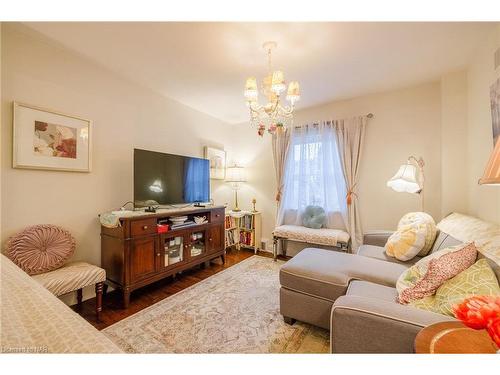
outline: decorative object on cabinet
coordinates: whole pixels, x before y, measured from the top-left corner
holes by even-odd
[[[424,193],[423,195],[425,178],[423,168],[425,164],[422,158],[417,159],[415,156],[409,156],[406,164],[401,165],[396,174],[387,182],[387,186],[398,192],[405,192],[415,194],[419,194],[421,199],[421,211],[424,211]]]
[[[241,187],[241,183],[246,181],[245,175],[243,167],[235,165],[227,168],[226,178],[226,182],[229,182],[235,192],[235,204],[232,210],[233,212],[237,212],[241,211],[238,205],[238,191]]]
[[[222,205],[202,208],[185,208],[162,210],[154,214],[146,213],[120,217],[120,225],[114,228],[101,226],[101,265],[106,270],[108,283],[120,289],[123,294],[123,305],[128,308],[131,292],[136,289],[219,257],[225,262],[224,231],[224,219],[225,209]],[[186,216],[185,222],[173,225],[164,233],[158,233],[157,225],[182,215]],[[202,224],[195,224],[194,217],[206,217],[206,222]]]
[[[262,227],[261,213],[256,211],[255,212],[243,211],[230,211],[226,213],[225,220],[225,238],[226,248],[233,246],[238,250],[242,248],[247,248],[252,250],[256,253],[260,248]]]
[[[484,173],[482,177],[478,183],[481,185],[500,185],[500,137],[498,137],[496,143],[495,147],[486,166]]]
[[[92,121],[55,111],[20,103],[14,101],[13,106],[13,168],[19,168],[83,172],[91,172],[91,135]]]
[[[253,197],[252,202],[253,207],[252,212],[257,212],[256,207],[256,198],[254,198]]]
[[[206,146],[205,145],[204,152],[204,157],[209,160],[210,164],[210,179],[224,180],[226,171],[226,151],[218,149]]]

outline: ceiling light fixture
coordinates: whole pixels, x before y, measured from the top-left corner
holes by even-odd
[[[256,78],[251,77],[246,80],[244,95],[250,112],[250,124],[258,126],[258,133],[261,137],[266,130],[272,134],[277,131],[286,129],[286,126],[293,122],[293,113],[295,104],[300,98],[300,87],[297,81],[290,82],[287,88],[283,72],[279,70],[273,71],[272,66],[272,51],[277,48],[277,43],[273,41],[268,41],[262,45],[267,54],[268,58],[268,74],[263,80],[261,88],[261,92],[267,99],[267,103],[263,105],[258,104],[258,97],[259,91]],[[287,105],[282,105],[280,101],[282,94],[287,89],[286,99],[291,104]]]

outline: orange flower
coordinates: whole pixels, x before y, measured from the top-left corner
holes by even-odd
[[[492,340],[493,340],[498,348],[500,348],[500,317],[497,316],[497,317],[490,321],[490,322],[487,327],[487,331]]]
[[[453,306],[453,310],[457,319],[461,320],[468,327],[475,329],[486,329],[491,320],[500,318],[500,297],[490,296],[475,296],[466,299],[460,304]]]

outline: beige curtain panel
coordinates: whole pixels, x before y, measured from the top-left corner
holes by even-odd
[[[290,142],[290,130],[288,129],[279,128],[272,136],[272,147],[275,171],[276,176],[277,188],[276,197],[275,197],[277,204],[277,216],[279,216],[280,209],[284,185],[284,177],[285,165],[289,146]],[[277,217],[277,225],[281,225],[279,217]]]
[[[366,130],[367,116],[359,116],[350,119],[336,120],[331,121],[335,128],[339,152],[346,184],[347,194],[346,198],[347,204],[347,230],[351,237],[351,251],[355,253],[357,249],[362,243],[362,230],[356,191],[359,170],[362,154],[364,138]]]

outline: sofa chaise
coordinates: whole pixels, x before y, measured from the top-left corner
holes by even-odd
[[[405,263],[386,255],[383,246],[392,232],[377,231],[365,234],[364,243],[355,255],[314,248],[305,249],[283,265],[280,271],[280,310],[286,322],[290,324],[297,320],[309,323],[330,330],[332,353],[413,353],[413,344],[416,334],[425,326],[442,321],[455,320],[452,317],[396,303],[397,292],[395,287],[398,277],[408,268],[421,258],[417,257]],[[500,226],[484,222],[472,217],[455,213],[446,217],[437,225],[438,232],[430,253],[455,245],[471,241],[478,241],[488,250],[486,258],[499,279],[500,275]],[[486,257],[483,252],[479,257]]]

